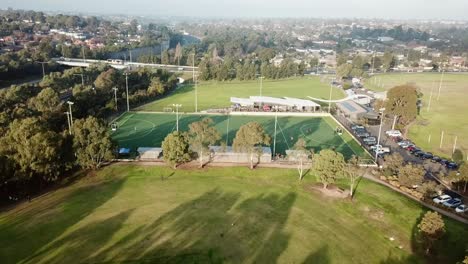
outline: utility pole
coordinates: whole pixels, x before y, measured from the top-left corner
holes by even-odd
[[[443,141],[444,135],[444,131],[441,132],[441,137],[440,144],[439,148],[442,148]]]
[[[273,159],[276,155],[276,142],[277,126],[277,112],[275,112],[275,119],[274,134],[274,139],[273,154]]]
[[[442,69],[442,73],[439,85],[439,88],[437,100],[438,102],[440,97],[442,85],[444,78],[444,74],[445,72],[443,68]]]
[[[85,51],[84,46],[82,46],[82,50],[83,62],[86,63]]]
[[[82,86],[83,88],[85,86],[84,75],[83,73],[79,74],[72,74],[76,76],[81,76]]]
[[[173,105],[176,109],[176,131],[179,131],[179,107],[183,107],[182,106],[181,104],[173,104]]]
[[[395,115],[394,118],[392,126],[392,130],[394,130],[395,129],[396,123],[398,116]]]
[[[193,79],[195,87],[195,112],[198,112],[198,83],[197,85],[198,79],[198,74],[196,77],[194,65],[195,65],[195,52],[191,55],[193,56],[192,65],[192,71]]]
[[[381,108],[383,109],[380,109],[380,114],[381,114],[379,130],[377,145],[376,149],[375,150],[375,162],[377,165],[378,154],[381,148],[380,145],[381,134],[384,118],[384,114],[385,108]]]
[[[50,63],[48,62],[42,62],[38,61],[36,62],[42,65],[43,80],[45,77],[45,66],[43,65]]]
[[[116,111],[118,111],[118,108],[117,95],[118,88],[114,87],[113,90],[114,90],[115,104]]]
[[[70,127],[74,127],[73,126],[72,110],[71,107],[74,103],[70,101],[67,101],[67,103],[69,106],[69,111],[70,123]]]
[[[127,72],[125,72],[124,75],[125,75],[126,83],[126,94],[127,108],[127,112],[131,111],[130,110],[129,103],[129,97],[128,82],[128,77],[129,73]]]
[[[453,149],[453,153],[455,153],[456,149],[457,141],[458,137],[456,135],[455,137]]]
[[[71,136],[72,132],[71,129],[70,114],[69,116],[70,112],[64,112],[67,116],[67,121],[69,129],[69,133]]]
[[[331,88],[333,88],[333,84],[331,82],[330,87],[330,93],[329,100],[328,113],[331,113],[331,107],[332,93],[333,89]]]

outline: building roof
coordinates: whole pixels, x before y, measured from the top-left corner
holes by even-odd
[[[351,100],[346,101],[337,103],[337,106],[339,109],[347,114],[354,114],[367,113],[367,110],[355,102]]]
[[[281,98],[262,96],[250,96],[250,98],[243,98],[231,97],[230,101],[233,103],[239,104],[243,106],[251,106],[257,103],[265,104],[278,105],[294,107],[294,106],[299,107],[320,107],[320,105],[310,100],[307,100],[287,97]]]

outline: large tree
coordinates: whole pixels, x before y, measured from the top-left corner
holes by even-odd
[[[178,66],[179,64],[180,66],[180,60],[182,59],[183,53],[182,47],[180,43],[178,43],[175,50],[174,60],[176,60]]]
[[[398,120],[399,124],[406,126],[416,118],[418,110],[417,111],[418,93],[416,87],[409,85],[404,85],[400,86],[397,86],[389,90],[387,94],[386,108],[385,112],[399,117]]]
[[[270,137],[264,131],[263,127],[259,123],[255,122],[250,122],[240,127],[240,128],[237,132],[233,142],[234,151],[238,152],[247,153],[250,157],[250,168],[252,169],[254,168],[253,164],[254,154],[256,153],[261,154],[262,145],[266,145],[270,144]]]
[[[419,236],[428,255],[433,246],[435,242],[441,238],[445,233],[445,224],[440,214],[436,212],[432,212],[428,211],[423,217],[421,221],[418,225]]]
[[[94,117],[89,117],[85,119],[76,120],[73,125],[73,146],[78,163],[82,168],[91,169],[97,169],[105,162],[111,160],[114,156],[113,150],[114,146],[107,128],[101,121]]]
[[[398,175],[399,170],[404,164],[404,160],[400,153],[395,152],[385,158],[385,162],[384,164],[386,169],[393,175]]]
[[[320,153],[314,156],[313,171],[318,179],[322,182],[324,190],[329,186],[327,185],[334,183],[336,179],[343,176],[344,171],[346,163],[342,154],[335,151],[328,149],[320,151]]]
[[[163,155],[164,160],[169,164],[175,169],[176,169],[179,164],[190,161],[191,157],[191,153],[190,152],[188,139],[186,133],[175,131],[166,136],[166,137],[162,143]]]
[[[215,144],[221,137],[219,132],[216,128],[212,126],[213,122],[212,118],[204,118],[203,120],[189,124],[189,129],[189,133],[188,131],[190,148],[195,152],[196,152],[199,158],[200,164],[200,168],[203,167],[203,156],[209,152],[209,146]]]
[[[421,184],[424,178],[425,172],[424,168],[420,165],[419,165],[408,164],[400,168],[398,175],[398,179],[399,183],[407,187],[412,187]]]
[[[57,92],[55,91],[51,88],[45,88],[35,97],[30,100],[30,106],[34,109],[44,114],[49,115],[56,112],[60,110],[61,104],[60,98]]]
[[[289,158],[295,162],[296,162],[299,175],[299,180],[302,180],[304,173],[304,163],[309,160],[312,154],[312,152],[311,151],[307,149],[305,140],[303,138],[299,138],[291,150],[290,155],[289,153]]]
[[[47,129],[44,123],[37,118],[28,118],[20,120],[13,120],[6,135],[1,141],[1,145],[2,151],[8,159],[16,164],[17,168],[16,176],[23,177],[28,179],[35,176],[39,176],[49,181],[56,180],[68,163],[63,159],[64,156],[61,150],[63,146],[63,136]]]

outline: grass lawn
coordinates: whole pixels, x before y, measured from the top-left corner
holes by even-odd
[[[278,121],[276,137],[276,153],[285,154],[286,149],[291,149],[300,136],[306,140],[307,145],[312,148],[317,152],[324,148],[330,148],[334,147],[347,158],[356,155],[369,159],[368,155],[350,135],[346,131],[342,136],[337,135],[334,131],[338,125],[334,120],[328,117],[278,117]],[[120,147],[127,147],[133,150],[139,147],[160,147],[164,139],[168,134],[176,129],[176,114],[140,113],[136,112],[126,114],[117,121],[119,127],[116,132],[112,132],[112,136],[118,143]],[[222,135],[222,142],[226,142],[226,145],[231,146],[236,133],[240,126],[251,121],[256,121],[263,125],[264,129],[271,137],[273,146],[275,117],[234,116],[212,115],[208,117],[213,119],[215,126]],[[182,114],[179,118],[179,130],[187,131],[190,123],[198,121],[205,117],[204,115],[186,115]]]
[[[468,119],[466,115],[468,112],[468,74],[445,74],[444,80],[441,91],[440,98],[438,98],[439,85],[441,77],[440,73],[396,74],[377,75],[366,81],[366,87],[371,89],[380,90],[387,90],[397,85],[412,83],[419,87],[424,94],[423,101],[423,106],[417,123],[409,129],[409,137],[425,150],[433,152],[446,157],[451,157],[455,137],[458,136],[457,147],[464,153],[465,159],[468,152]],[[440,148],[441,136],[441,131],[444,131],[444,138],[442,142],[442,148]],[[385,86],[383,88],[377,87],[378,79],[382,80],[379,82]],[[431,90],[433,94],[430,108],[428,111],[428,106],[431,95]]]
[[[437,245],[437,255],[425,260],[418,252],[413,233],[419,218],[425,211],[416,203],[379,185],[363,180],[360,185],[354,202],[326,198],[315,192],[307,191],[305,187],[315,181],[309,175],[300,183],[295,170],[266,169],[250,170],[246,168],[216,168],[200,170],[172,170],[166,167],[145,167],[133,165],[112,165],[59,190],[52,192],[9,211],[0,213],[0,257],[2,264],[19,263],[236,263],[453,263],[462,259],[468,240],[468,230],[465,225],[445,219],[447,234]]]
[[[230,97],[246,97],[259,95],[260,91],[260,84],[258,80],[253,81],[203,82],[198,85],[198,111],[209,109],[229,107],[231,105],[230,101]],[[307,96],[329,99],[330,87],[328,79],[315,76],[310,76],[306,77],[277,80],[264,80],[263,83],[262,95],[266,96],[281,97],[293,97],[307,99]],[[162,112],[165,108],[174,104],[182,104],[182,110],[188,112],[195,112],[195,90],[193,86],[187,85],[179,89],[166,97],[140,107],[135,110],[153,111]],[[337,99],[344,98],[344,93],[337,88],[333,88],[333,98]]]

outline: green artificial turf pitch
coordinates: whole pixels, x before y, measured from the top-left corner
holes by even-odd
[[[344,155],[346,159],[353,155],[357,155],[364,158],[370,158],[368,155],[350,135],[346,132],[342,135],[335,134],[335,130],[338,125],[331,117],[278,117],[276,139],[276,153],[285,154],[286,150],[292,148],[297,140],[302,137],[306,140],[307,146],[313,149],[315,153],[323,149],[333,148]],[[117,120],[118,127],[116,131],[112,131],[112,137],[118,143],[119,147],[129,148],[133,151],[140,147],[160,147],[165,137],[170,133],[176,129],[176,113],[170,113],[164,114],[131,112],[124,115]],[[209,117],[214,120],[214,125],[218,130],[222,137],[221,142],[225,142],[227,146],[231,146],[237,131],[241,126],[249,122],[254,121],[259,122],[270,136],[272,141],[271,147],[273,152],[274,131],[275,117],[271,116],[244,116],[210,115]],[[183,131],[187,131],[190,123],[199,121],[208,115],[186,114],[179,114],[179,130]]]

